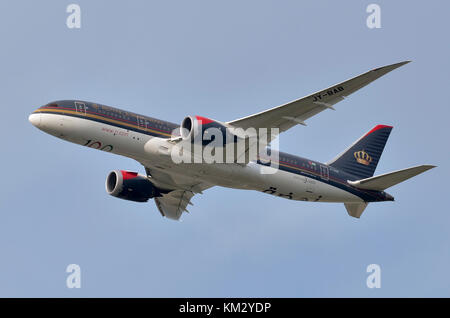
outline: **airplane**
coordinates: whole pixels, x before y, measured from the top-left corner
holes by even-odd
[[[307,96],[253,115],[227,122],[222,122],[200,116],[186,116],[180,125],[95,103],[77,100],[65,100],[50,102],[31,113],[29,120],[35,127],[51,135],[76,144],[132,158],[144,166],[145,174],[117,169],[108,174],[105,182],[106,192],[112,196],[131,201],[146,202],[153,198],[162,217],[179,220],[183,212],[189,212],[186,205],[192,205],[191,198],[214,186],[258,191],[282,198],[299,201],[344,203],[347,213],[359,219],[369,202],[394,201],[394,197],[386,192],[388,188],[435,167],[434,165],[422,165],[373,176],[393,126],[377,125],[358,139],[340,154],[330,161],[323,163],[274,150],[276,167],[264,174],[263,169],[270,169],[262,148],[271,153],[270,143],[281,133],[297,125],[306,125],[306,120],[325,110],[334,109],[334,105],[356,91],[395,69],[410,62],[406,61],[371,70],[353,78]],[[276,129],[276,134],[256,136],[262,147],[256,156],[239,161],[238,155],[233,156],[231,162],[187,162],[175,163],[171,154],[181,142],[192,142],[193,137],[207,133],[208,126],[234,136],[231,143],[244,139],[244,154],[252,144],[246,136],[239,135],[238,130],[271,128]]]

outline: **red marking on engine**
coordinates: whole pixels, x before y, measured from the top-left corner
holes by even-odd
[[[121,172],[123,177],[123,180],[131,179],[137,177],[138,175],[138,173],[137,172],[133,172],[125,171],[122,170]]]
[[[198,122],[202,125],[208,124],[214,121],[205,117],[200,116],[196,116],[197,121],[200,121]]]

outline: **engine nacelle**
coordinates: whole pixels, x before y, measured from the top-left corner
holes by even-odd
[[[135,172],[114,170],[109,173],[106,179],[106,183],[105,184],[107,193],[115,197],[136,202],[145,202],[154,197],[159,195],[159,191],[148,178]]]
[[[182,122],[180,127],[179,136],[173,137],[173,141],[181,138],[184,143],[192,143],[196,146],[201,144],[201,148],[197,147],[190,151],[193,154],[194,162],[202,162],[194,159],[198,157],[208,163],[216,162],[217,163],[248,163],[249,161],[256,160],[258,155],[261,151],[258,150],[258,131],[254,128],[249,128],[245,129],[233,126],[200,116],[187,116]],[[158,147],[159,154],[166,151],[164,147]],[[180,154],[185,153],[180,150]],[[196,150],[200,148],[200,152]]]
[[[200,142],[204,145],[208,144],[211,140],[206,134],[213,132],[212,129],[215,129],[214,133],[220,132],[222,136],[224,143],[226,142],[226,138],[232,136],[224,124],[214,120],[199,116],[189,116],[184,118],[181,124],[180,129],[180,135],[183,139],[183,140],[195,142],[198,140]]]

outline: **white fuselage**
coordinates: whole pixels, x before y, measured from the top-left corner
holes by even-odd
[[[238,164],[199,164],[195,163],[189,164],[175,164],[169,154],[162,151],[153,151],[161,143],[167,143],[166,139],[151,136],[119,127],[82,118],[56,114],[40,113],[35,113],[30,116],[30,121],[40,129],[59,138],[78,144],[131,158],[136,160],[146,166],[161,171],[168,172],[183,181],[190,182],[197,180],[213,185],[239,189],[255,190],[278,196],[295,200],[327,202],[362,202],[361,198],[337,187],[321,181],[278,169],[272,173],[266,173],[260,169],[269,169],[252,161],[246,165]],[[156,186],[164,187],[164,183],[159,185],[156,179]],[[273,187],[277,190],[272,192]]]

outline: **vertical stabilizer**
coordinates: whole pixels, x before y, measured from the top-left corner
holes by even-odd
[[[341,154],[327,164],[333,167],[353,175],[358,179],[362,179],[372,177],[374,173],[388,138],[393,127],[385,125],[378,125],[360,138],[355,142]]]

